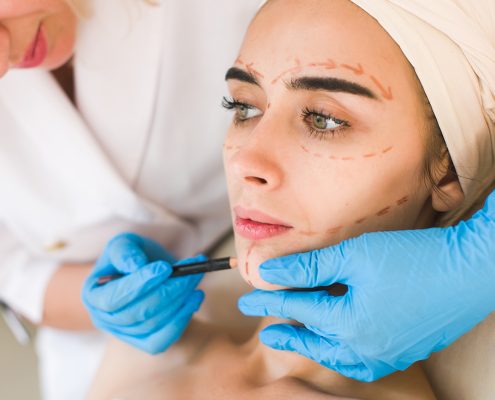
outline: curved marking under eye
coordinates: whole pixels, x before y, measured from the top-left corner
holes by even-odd
[[[300,145],[300,146],[304,152],[309,153],[311,152],[307,149],[308,148],[303,145]]]

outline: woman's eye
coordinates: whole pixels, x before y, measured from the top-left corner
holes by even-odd
[[[319,135],[320,138],[327,134],[335,134],[344,129],[350,126],[347,121],[341,120],[330,115],[326,115],[325,113],[307,109],[303,111],[302,116],[305,123],[306,123],[311,134]]]
[[[236,106],[236,115],[238,120],[244,121],[257,116],[261,115],[261,111],[255,107],[245,104],[240,104]]]
[[[313,114],[309,117],[311,117],[311,121],[314,127],[315,128],[321,130],[333,130],[342,126],[346,123],[345,122],[332,117],[328,117],[318,114]]]
[[[235,110],[234,122],[239,123],[243,122],[256,117],[262,114],[261,110],[249,104],[239,101],[235,99],[229,99],[224,97],[222,104],[222,106],[228,110]]]

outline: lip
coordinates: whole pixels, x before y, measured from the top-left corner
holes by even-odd
[[[274,218],[258,210],[249,210],[239,206],[235,206],[234,209],[235,216],[234,227],[236,233],[250,240],[260,240],[269,238],[286,233],[292,229],[293,227],[284,222]]]
[[[17,66],[19,68],[33,68],[38,66],[42,64],[46,57],[48,53],[48,47],[42,24],[41,23],[32,42],[26,51],[25,55],[23,59]]]

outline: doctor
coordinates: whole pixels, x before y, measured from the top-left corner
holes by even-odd
[[[131,230],[151,238],[165,247],[178,259],[210,248],[228,231],[230,224],[221,158],[223,137],[230,119],[219,107],[224,90],[223,73],[235,57],[245,29],[258,7],[259,1],[202,0],[182,1],[107,0],[103,1],[25,0],[0,2],[0,75],[5,75],[0,81],[0,180],[2,184],[0,199],[0,299],[40,327],[37,337],[43,394],[46,399],[81,399],[98,363],[104,343],[103,335],[96,332],[80,300],[81,285],[107,241],[117,233]],[[72,54],[79,22],[73,69],[65,67],[54,75],[46,71],[63,64]],[[214,292],[213,284],[205,279],[204,286]],[[206,315],[212,309],[206,302],[202,309]],[[246,289],[239,280],[239,292]],[[196,308],[203,299],[198,294]],[[85,14],[80,21],[75,14]]]

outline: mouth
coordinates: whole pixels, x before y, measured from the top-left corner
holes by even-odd
[[[286,223],[270,216],[257,210],[249,210],[237,205],[234,209],[235,216],[234,225],[235,232],[241,236],[251,240],[261,240],[284,234],[291,230],[293,227]]]
[[[38,66],[42,64],[46,57],[48,53],[48,47],[46,37],[43,28],[41,23],[32,42],[27,49],[25,55],[23,59],[17,66],[19,68],[33,68]]]

